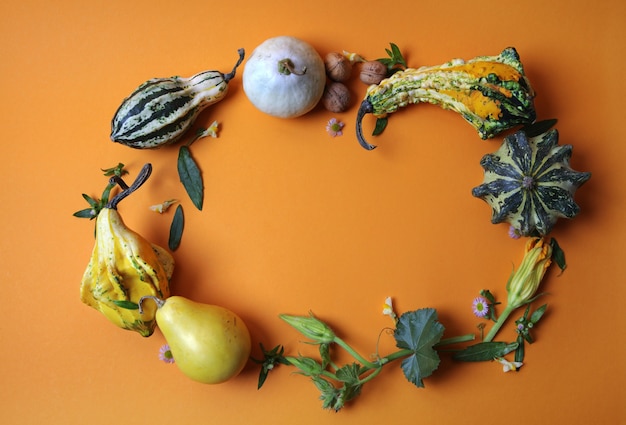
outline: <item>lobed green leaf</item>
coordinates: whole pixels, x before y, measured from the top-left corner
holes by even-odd
[[[438,367],[440,360],[437,351],[432,347],[439,342],[444,332],[444,327],[438,322],[436,310],[431,308],[426,308],[402,314],[399,319],[394,334],[396,341],[396,345],[400,348],[412,350],[413,354],[402,360],[401,367],[406,378],[412,383],[418,387],[424,387],[422,379],[431,375]]]

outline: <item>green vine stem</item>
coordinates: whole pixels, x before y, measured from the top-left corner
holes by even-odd
[[[483,341],[485,342],[489,342],[493,340],[498,332],[502,326],[506,321],[510,315],[515,309],[515,307],[509,304],[504,310],[498,318]]]
[[[379,357],[377,361],[375,362],[368,361],[348,344],[339,337],[335,337],[334,342],[348,352],[352,357],[363,365],[367,369],[363,372],[366,373],[372,370],[379,370],[386,364],[394,361],[414,354],[414,351],[410,349],[402,349],[383,357]],[[467,334],[459,336],[453,337],[440,340],[434,347],[435,348],[471,341],[475,339],[475,334]]]

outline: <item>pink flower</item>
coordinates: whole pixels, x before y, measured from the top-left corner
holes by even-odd
[[[488,302],[485,297],[480,296],[475,298],[472,304],[473,311],[474,315],[480,318],[482,318],[486,317],[489,311],[489,306]]]
[[[342,136],[343,134],[342,130],[344,126],[343,122],[339,121],[335,118],[331,118],[328,122],[326,126],[326,130],[330,136],[334,137],[338,136]]]
[[[171,352],[170,348],[168,344],[164,344],[164,345],[160,347],[159,354],[159,359],[164,362],[169,364],[170,363],[174,363],[175,361]]]
[[[508,233],[509,236],[513,239],[518,239],[521,237],[521,233],[520,230],[511,225],[509,228]]]

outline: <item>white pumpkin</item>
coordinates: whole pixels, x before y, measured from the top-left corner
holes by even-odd
[[[283,118],[292,118],[300,116],[310,111],[315,107],[322,97],[326,81],[325,68],[323,60],[317,51],[309,44],[297,38],[288,36],[279,36],[267,40],[255,48],[245,65],[242,77],[244,92],[253,105],[261,111],[273,116]]]

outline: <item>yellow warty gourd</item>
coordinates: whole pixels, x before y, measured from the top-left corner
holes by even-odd
[[[147,306],[141,315],[137,306],[141,298],[150,295],[165,299],[170,296],[169,283],[174,267],[174,259],[165,249],[153,244],[126,226],[117,210],[117,204],[123,199],[142,185],[150,175],[152,168],[150,164],[146,164],[133,184],[129,187],[118,177],[117,181],[124,189],[111,200],[107,206],[100,211],[96,219],[96,240],[91,258],[83,276],[80,292],[80,297],[83,302],[99,311],[113,323],[121,328],[135,331],[146,337],[153,333],[156,325],[155,316],[157,308],[153,305]]]

